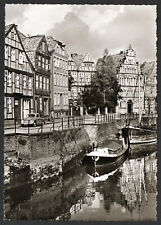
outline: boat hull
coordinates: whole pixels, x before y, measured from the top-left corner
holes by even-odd
[[[91,164],[97,167],[101,166],[105,164],[113,164],[118,162],[125,158],[129,153],[129,148],[130,150],[129,146],[123,153],[118,156],[112,157],[98,157],[100,158],[96,161],[91,158],[93,157],[85,156],[84,158],[82,162],[84,163],[82,164]]]
[[[86,165],[86,169],[85,169],[88,174],[94,176],[96,172],[98,177],[98,175],[100,176],[106,174],[108,174],[112,172],[121,166],[122,164],[128,157],[129,155],[127,150],[127,152],[114,161],[110,163],[98,164],[94,165],[92,164],[88,164]]]

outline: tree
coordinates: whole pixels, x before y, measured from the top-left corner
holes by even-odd
[[[90,87],[86,87],[85,91],[84,91],[82,96],[83,100],[83,103],[87,108],[92,107],[98,108],[96,107],[103,108],[108,107],[109,112],[113,112],[115,109],[116,104],[117,106],[117,101],[120,97],[119,92],[121,92],[121,89],[116,76],[116,67],[113,60],[112,56],[109,55],[107,49],[105,49],[103,57],[98,59],[96,66],[96,73],[94,77],[92,79]]]

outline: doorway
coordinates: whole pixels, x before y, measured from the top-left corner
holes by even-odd
[[[21,109],[20,98],[14,98],[14,116],[16,120],[20,120],[21,118]]]
[[[127,105],[127,112],[128,114],[132,114],[133,112],[133,104],[131,100],[128,100]]]

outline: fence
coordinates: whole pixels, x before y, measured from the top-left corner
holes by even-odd
[[[11,127],[5,128],[4,133],[7,134],[26,134],[26,135],[38,133],[48,132],[52,132],[55,130],[61,131],[62,130],[71,129],[81,127],[84,125],[108,123],[120,120],[126,120],[127,124],[132,119],[136,119],[139,117],[138,114],[126,115],[128,114],[120,114],[120,115],[113,113],[109,113],[106,115],[84,116],[82,118],[81,116],[77,117],[69,117],[55,118],[51,121],[47,121],[43,124],[38,126],[31,126],[30,122],[28,122],[27,126],[23,127],[21,127],[21,121],[19,120],[14,120],[14,125],[13,123]],[[149,115],[143,115],[143,118],[149,118]],[[152,115],[150,116],[156,118],[157,115]]]
[[[80,127],[84,124],[83,121],[83,117],[64,117],[60,118],[56,118],[51,121],[46,121],[40,125],[34,126],[30,121],[22,127],[21,124],[21,120],[14,120],[14,124],[11,125],[7,128],[6,126],[4,132],[6,134],[27,134],[27,135],[31,134],[47,132],[52,132],[55,130],[62,130],[76,128]]]

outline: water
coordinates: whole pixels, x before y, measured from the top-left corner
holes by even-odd
[[[14,186],[5,192],[5,218],[13,220],[49,220],[53,221],[57,220],[66,221],[70,220],[77,221],[156,221],[157,193],[157,179],[156,175],[157,171],[156,145],[147,145],[145,146],[141,146],[133,147],[131,156],[129,156],[122,162],[114,167],[112,171],[106,166],[102,169],[98,169],[98,171],[93,170],[88,166],[76,166],[75,169],[56,180],[50,179],[38,184],[27,183],[19,187]]]

